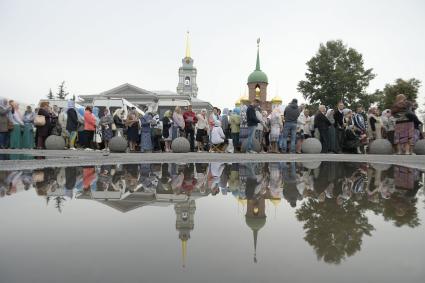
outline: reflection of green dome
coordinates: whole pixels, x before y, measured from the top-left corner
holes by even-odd
[[[247,216],[245,217],[246,223],[253,231],[259,231],[266,223],[266,217],[251,217]]]
[[[248,83],[268,83],[268,79],[266,74],[260,70],[255,70],[249,75],[248,79]]]
[[[259,45],[257,48],[257,52],[256,69],[249,75],[248,79],[248,83],[268,83],[268,79],[266,74],[262,71],[261,70],[260,66],[259,49]]]

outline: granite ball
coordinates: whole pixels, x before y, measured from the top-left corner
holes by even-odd
[[[65,149],[65,141],[63,137],[54,135],[50,135],[46,140],[45,142],[45,146],[47,150],[61,150]]]
[[[252,150],[258,153],[261,152],[261,146],[258,140],[254,138],[253,141],[253,148]],[[245,139],[242,144],[241,147],[241,152],[246,152],[246,150],[248,139]]]
[[[418,141],[417,141],[414,148],[414,151],[416,155],[425,155],[425,139],[423,139]]]
[[[177,153],[186,153],[190,152],[190,145],[189,141],[185,138],[184,137],[180,137],[173,140],[171,146],[172,152]]]
[[[304,140],[302,144],[302,152],[308,154],[317,154],[321,153],[322,149],[322,147],[321,143],[318,139],[314,138],[309,138],[305,140]]]
[[[109,142],[109,148],[111,152],[117,152],[121,153],[126,152],[128,143],[126,139],[124,137],[120,136],[114,136]]]
[[[372,142],[369,146],[369,154],[388,155],[394,154],[393,153],[393,149],[391,143],[386,139],[377,139],[373,141]]]

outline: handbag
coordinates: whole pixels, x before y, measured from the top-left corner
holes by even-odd
[[[37,126],[42,126],[46,125],[46,120],[45,116],[41,115],[36,115],[34,119],[34,125]]]
[[[94,142],[97,143],[101,143],[102,141],[102,139],[101,135],[99,131],[96,131],[96,133],[94,137]]]
[[[112,123],[111,127],[112,131],[116,131],[117,129],[116,124],[114,123]]]
[[[45,177],[44,172],[45,171],[34,171],[32,174],[32,179],[34,183],[41,182],[43,182]]]

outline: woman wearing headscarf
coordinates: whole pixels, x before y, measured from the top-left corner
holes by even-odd
[[[232,140],[233,142],[233,146],[238,149],[240,149],[240,141],[239,143],[240,129],[241,119],[240,112],[240,108],[234,108],[233,112],[232,113],[229,118],[229,122],[230,126]]]
[[[278,144],[279,137],[283,127],[283,123],[280,110],[276,107],[272,112],[270,118],[270,125],[271,129],[270,132],[270,137],[269,137],[271,145],[271,152],[274,153],[279,153]]]
[[[27,106],[23,119],[24,125],[23,133],[22,146],[23,148],[32,149],[34,148],[34,124],[35,114],[32,110],[31,106]]]
[[[50,111],[49,102],[40,102],[40,107],[38,111],[38,115],[43,116],[44,116],[45,120],[45,121],[44,125],[41,125],[37,126],[36,124],[37,134],[37,149],[44,149],[45,147],[45,141],[49,135],[50,130],[51,126]]]
[[[112,138],[113,136],[112,125],[114,121],[112,117],[108,108],[105,108],[103,117],[100,120],[100,124],[102,132],[102,139],[104,143],[104,150],[109,150],[109,142]]]
[[[334,117],[334,110],[332,109],[328,109],[326,115],[326,116],[330,123],[329,130],[329,146],[328,151],[335,153],[337,153],[336,138],[335,120]]]
[[[9,125],[11,125],[11,121],[9,119],[9,114],[11,111],[11,107],[8,103],[8,100],[5,98],[0,98],[0,148],[3,149],[7,148],[9,145]]]
[[[127,119],[125,123],[125,124],[127,128],[127,134],[130,150],[131,151],[135,151],[136,144],[139,139],[139,127],[140,125],[135,113],[131,112],[129,112]]]
[[[367,119],[368,117],[368,124],[371,126],[367,128],[368,132],[368,135],[370,140],[380,139],[382,138],[381,133],[382,126],[381,125],[381,120],[379,116],[379,110],[375,107],[373,107],[369,109]]]
[[[147,113],[140,119],[141,125],[141,139],[140,146],[141,152],[151,152],[152,150],[152,144],[151,127],[154,121],[152,115],[152,113]]]
[[[208,138],[208,123],[206,115],[207,115],[207,110],[202,108],[201,113],[197,114],[197,122],[196,126],[197,130],[196,135],[196,139],[198,148],[198,152],[203,152],[204,146],[206,142],[207,144]]]
[[[180,107],[178,106],[176,106],[175,110],[172,117],[173,123],[172,140],[176,139],[177,137],[184,136],[184,132],[185,124],[184,118]]]
[[[10,148],[14,149],[18,149],[22,148],[22,128],[24,125],[24,121],[23,123],[22,117],[19,111],[19,104],[12,100],[11,99],[10,103],[12,110],[9,114],[11,120],[13,124],[13,128],[11,132],[10,133]]]
[[[123,136],[124,132],[123,130],[124,128],[124,124],[122,115],[123,111],[122,109],[117,109],[113,114],[113,118],[116,129],[114,135],[116,135]]]
[[[163,130],[162,136],[163,136],[165,144],[165,152],[169,152],[171,151],[172,131],[172,126],[173,122],[171,118],[172,116],[171,110],[167,110],[164,114],[164,117],[162,118]]]
[[[391,111],[396,120],[394,136],[394,142],[397,146],[397,154],[402,154],[403,148],[405,154],[412,154],[411,150],[413,146],[414,138],[414,123],[409,118],[409,116],[412,112],[412,104],[407,100],[406,95],[400,94],[396,96],[395,104],[392,107]]]

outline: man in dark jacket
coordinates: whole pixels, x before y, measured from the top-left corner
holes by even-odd
[[[262,123],[260,122],[256,115],[256,109],[259,105],[260,101],[258,99],[254,99],[252,103],[248,106],[246,114],[247,116],[247,120],[248,132],[247,143],[246,152],[249,153],[258,153],[253,150],[253,142],[255,131],[258,125],[258,123]]]
[[[185,123],[185,130],[186,138],[189,140],[191,153],[192,152],[194,152],[194,143],[195,127],[197,120],[195,112],[192,111],[192,105],[189,105],[187,109],[183,114],[183,116]]]
[[[290,134],[291,138],[291,145],[290,152],[295,154],[296,139],[297,121],[300,114],[300,110],[297,104],[297,99],[293,99],[291,103],[285,108],[284,113],[284,124],[282,136],[282,152],[285,153],[287,152],[287,143],[288,137]]]
[[[67,119],[66,128],[69,139],[69,147],[71,150],[75,150],[75,141],[77,136],[78,122],[78,118],[77,113],[75,109],[75,104],[73,100],[68,101]]]
[[[320,134],[320,139],[322,146],[322,153],[328,153],[329,147],[329,126],[331,126],[331,124],[327,117],[325,115],[326,111],[326,107],[323,105],[319,105],[319,110],[314,118],[314,128],[317,128]]]
[[[337,109],[334,113],[334,115],[336,135],[337,140],[336,141],[336,149],[338,153],[342,152],[342,150],[344,142],[344,135],[345,133],[344,124],[343,120],[344,116],[343,112],[344,106],[343,102],[339,102],[337,106]]]

